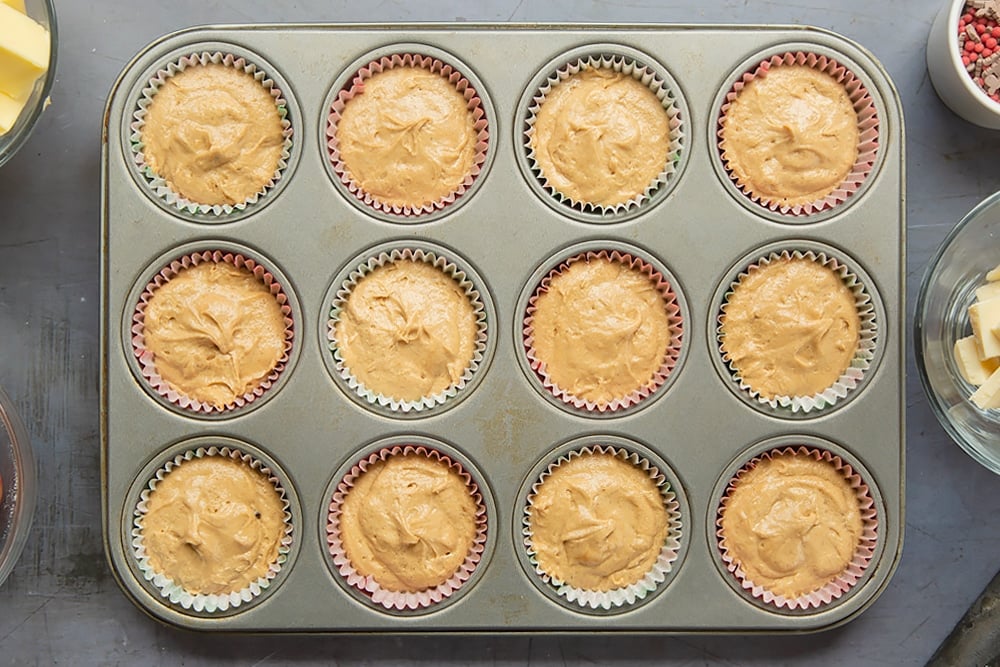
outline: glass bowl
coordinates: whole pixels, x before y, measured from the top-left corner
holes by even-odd
[[[921,382],[938,419],[948,433],[970,456],[995,473],[1000,474],[1000,409],[982,410],[968,399],[977,387],[965,381],[958,370],[953,351],[955,341],[972,333],[967,309],[975,300],[974,290],[985,282],[985,274],[1000,263],[1000,191],[983,200],[966,215],[947,236],[925,272],[918,294],[914,322],[915,354]]]
[[[0,388],[0,480],[3,486],[0,496],[0,586],[13,568],[25,544],[33,515],[37,490],[35,464],[30,445],[24,427],[7,395]]]
[[[6,163],[21,147],[29,137],[44,109],[55,77],[58,40],[54,0],[25,0],[26,14],[48,30],[50,34],[50,54],[48,71],[36,83],[23,111],[10,131],[0,136],[0,166]]]

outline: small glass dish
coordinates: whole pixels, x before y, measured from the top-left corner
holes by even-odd
[[[27,15],[48,30],[50,35],[50,53],[48,70],[36,83],[21,114],[9,132],[0,135],[0,167],[4,164],[24,145],[47,105],[48,97],[55,77],[58,40],[54,0],[25,0],[25,7]]]
[[[1000,474],[1000,440],[996,435],[1000,430],[1000,410],[979,408],[968,399],[977,387],[963,380],[954,357],[955,341],[971,334],[968,309],[975,299],[975,289],[985,283],[985,274],[1000,263],[1000,191],[988,197],[966,214],[945,239],[927,268],[918,293],[914,323],[915,354],[921,382],[938,419],[949,434],[970,456],[995,473]]]
[[[14,410],[9,397],[0,388],[0,480],[3,486],[0,496],[0,586],[4,582],[22,551],[28,535],[34,511],[37,490],[35,464],[30,445],[24,426]]]

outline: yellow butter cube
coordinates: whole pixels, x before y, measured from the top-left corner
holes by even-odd
[[[972,402],[982,409],[1000,408],[1000,369],[991,374],[987,381],[974,392],[971,397]]]
[[[9,6],[23,14],[26,13],[25,5],[24,0],[0,0],[0,4],[5,4]]]
[[[977,303],[969,307],[969,318],[978,347],[981,360],[1000,356],[1000,339],[993,335],[992,330],[1000,326],[1000,297]]]
[[[1000,366],[1000,360],[994,359],[981,360],[979,356],[978,347],[974,336],[969,336],[956,341],[954,348],[954,354],[957,366],[962,376],[970,383],[978,386],[984,384],[992,373]]]
[[[42,26],[7,4],[0,3],[0,90],[16,100],[26,98],[33,87],[36,80],[46,72],[49,62],[50,40],[48,32]]]
[[[975,290],[976,297],[978,301],[985,301],[994,298],[1000,297],[1000,282],[990,282],[983,285]]]
[[[0,92],[0,134],[8,132],[13,126],[17,120],[25,105],[24,100],[16,100],[12,98],[5,93]]]
[[[999,265],[986,273],[986,280],[991,282],[994,281],[1000,281],[1000,265]]]

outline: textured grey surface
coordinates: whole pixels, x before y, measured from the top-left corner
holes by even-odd
[[[923,664],[995,573],[1000,549],[1000,481],[960,452],[936,422],[921,391],[910,351],[907,355],[907,516],[903,558],[889,588],[867,612],[843,628],[808,636],[572,638],[411,638],[233,637],[193,634],[159,626],[130,604],[112,580],[101,549],[98,402],[99,131],[105,98],[118,72],[140,47],[165,32],[201,23],[308,21],[565,21],[813,24],[836,31],[868,47],[887,69],[902,96],[907,126],[908,236],[908,313],[925,264],[947,231],[970,207],[1000,186],[1000,171],[994,166],[1000,135],[961,122],[940,103],[927,80],[923,54],[925,37],[939,4],[928,0],[755,2],[710,0],[698,2],[424,2],[261,2],[65,0],[59,4],[61,42],[53,102],[27,146],[0,173],[0,336],[6,353],[0,357],[0,378],[28,426],[40,468],[40,496],[33,534],[10,580],[0,588],[0,664],[392,664],[439,663],[566,664]]]

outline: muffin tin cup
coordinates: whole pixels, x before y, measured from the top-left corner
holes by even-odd
[[[809,416],[830,409],[846,398],[863,383],[876,358],[879,336],[879,319],[876,313],[876,304],[865,282],[850,267],[839,260],[832,249],[826,250],[819,247],[809,248],[796,248],[793,244],[781,249],[775,249],[747,265],[725,289],[714,333],[718,348],[718,352],[734,383],[752,401],[760,406]],[[807,259],[827,268],[836,274],[852,292],[859,317],[859,338],[857,348],[849,365],[832,385],[812,395],[806,396],[794,396],[780,395],[772,397],[764,396],[741,377],[739,370],[725,349],[723,322],[728,301],[743,280],[755,271],[774,261],[784,261],[791,259]]]
[[[327,351],[324,358],[331,373],[345,391],[363,405],[387,414],[419,417],[433,411],[448,407],[468,391],[488,361],[489,354],[494,346],[490,329],[494,320],[488,294],[480,286],[483,282],[465,262],[458,264],[450,258],[453,254],[442,248],[415,241],[412,245],[401,240],[374,249],[354,261],[328,294],[325,304],[329,304],[329,310],[324,314],[326,323],[322,337]],[[390,265],[399,261],[423,262],[438,269],[445,275],[453,279],[464,292],[473,308],[477,330],[472,357],[458,380],[441,392],[415,400],[406,400],[386,395],[368,387],[354,375],[344,360],[338,346],[335,329],[342,312],[359,282],[378,268]]]
[[[523,99],[518,112],[523,119],[523,129],[519,129],[518,143],[522,144],[522,168],[531,185],[548,204],[554,204],[566,214],[588,222],[617,222],[625,220],[640,212],[640,208],[660,200],[667,195],[687,158],[687,113],[676,83],[667,71],[652,58],[634,49],[614,44],[598,44],[578,49],[547,65],[527,89],[533,93]],[[666,115],[669,137],[664,168],[638,193],[626,201],[607,205],[572,197],[551,183],[539,163],[533,145],[537,115],[549,94],[573,76],[584,70],[607,69],[628,76],[648,87],[660,102]]]
[[[521,540],[528,568],[550,595],[565,606],[579,612],[600,614],[619,613],[646,602],[668,583],[670,576],[682,554],[683,521],[680,501],[673,485],[668,480],[665,473],[669,468],[662,463],[654,464],[631,443],[627,443],[620,438],[595,436],[587,439],[590,444],[565,451],[549,462],[539,474],[532,477],[521,515]],[[538,562],[533,542],[534,538],[531,527],[531,510],[537,489],[559,467],[576,458],[590,455],[607,455],[616,457],[644,471],[658,488],[668,515],[668,532],[655,563],[639,580],[627,586],[606,590],[585,589],[573,586],[546,572]]]
[[[436,448],[424,444],[395,444],[376,449],[353,465],[337,484],[330,500],[325,531],[328,554],[334,569],[346,585],[354,588],[373,605],[395,612],[425,612],[456,595],[472,578],[484,557],[489,527],[487,504],[477,482],[462,463]],[[344,500],[359,479],[372,464],[399,456],[422,456],[443,463],[465,481],[476,506],[476,530],[472,545],[462,564],[440,585],[420,591],[393,591],[384,587],[371,575],[365,576],[357,571],[347,555],[341,536],[340,519]],[[406,443],[408,438],[400,437],[397,442]]]
[[[224,249],[225,244],[220,244],[214,249],[206,249],[179,255],[167,263],[155,274],[138,295],[128,330],[133,356],[137,364],[138,375],[152,393],[185,413],[206,416],[218,416],[244,410],[267,393],[276,384],[290,362],[295,336],[292,304],[278,276],[257,260],[247,256],[237,249]],[[190,397],[168,383],[157,370],[155,356],[145,345],[145,311],[156,290],[186,269],[206,262],[225,263],[248,271],[267,287],[279,305],[285,321],[284,352],[268,375],[250,390],[221,407]]]
[[[732,576],[738,586],[752,597],[753,601],[766,607],[788,613],[812,613],[829,605],[851,591],[864,576],[876,555],[879,539],[879,513],[865,476],[853,465],[829,449],[814,446],[785,444],[764,451],[750,459],[731,477],[719,502],[715,520],[717,548],[724,567]],[[736,485],[747,472],[755,468],[760,462],[781,455],[808,456],[814,460],[826,462],[835,468],[851,486],[859,503],[862,523],[862,531],[854,553],[849,563],[841,573],[820,588],[797,597],[790,597],[770,591],[767,587],[751,581],[736,557],[728,549],[722,527],[722,518]],[[805,443],[813,444],[810,438],[802,438]],[[785,437],[784,441],[790,443],[794,438]]]
[[[811,217],[840,206],[857,194],[874,170],[880,149],[880,123],[878,110],[871,94],[862,79],[835,57],[815,50],[778,52],[763,58],[756,66],[739,76],[723,99],[719,112],[716,134],[718,150],[725,174],[746,199],[778,216],[778,220]],[[845,88],[857,115],[859,135],[857,156],[853,165],[841,183],[825,196],[809,203],[789,205],[755,192],[752,185],[744,182],[730,168],[725,145],[724,119],[731,105],[745,87],[755,79],[766,77],[769,70],[778,67],[794,65],[806,66],[828,74]]]
[[[678,365],[683,348],[684,336],[684,314],[678,293],[673,286],[677,284],[661,270],[643,258],[639,251],[630,252],[610,242],[605,248],[599,246],[566,256],[539,281],[528,298],[524,311],[523,328],[523,354],[531,371],[535,374],[543,389],[558,401],[583,414],[621,414],[640,405],[662,390]],[[545,360],[539,357],[534,345],[534,315],[537,310],[537,301],[540,295],[548,290],[552,281],[577,262],[589,262],[593,260],[604,260],[626,266],[645,275],[663,299],[670,330],[670,338],[665,350],[663,362],[645,386],[604,403],[585,399],[558,385],[552,378],[547,369]]]
[[[324,132],[328,166],[332,171],[335,183],[343,188],[347,196],[387,219],[411,222],[429,221],[434,213],[442,213],[468,195],[487,166],[491,142],[490,119],[487,115],[488,103],[484,101],[483,88],[470,80],[471,70],[462,65],[456,66],[457,60],[442,51],[416,45],[398,45],[401,51],[394,51],[376,57],[358,68],[340,88],[335,87],[327,106],[329,113]],[[341,156],[337,128],[345,108],[351,100],[364,93],[366,81],[382,72],[399,67],[421,68],[447,79],[464,98],[477,136],[474,158],[470,170],[451,192],[435,201],[416,205],[402,205],[384,201],[376,194],[366,191],[361,183],[356,181]],[[412,46],[414,51],[405,51]]]
[[[272,587],[288,560],[294,539],[294,526],[289,499],[282,482],[269,466],[252,454],[244,452],[237,444],[220,446],[212,445],[183,450],[171,457],[148,480],[141,491],[131,519],[130,544],[135,565],[141,577],[155,588],[161,597],[172,605],[191,612],[210,615],[240,612],[247,605],[254,602]],[[270,565],[266,573],[242,589],[225,594],[208,594],[191,592],[162,572],[157,572],[150,562],[150,557],[146,550],[143,534],[143,520],[148,510],[147,504],[157,485],[173,471],[192,459],[215,456],[223,457],[243,462],[262,475],[266,475],[281,499],[284,510],[284,532],[279,544],[277,557]]]
[[[289,102],[274,75],[254,55],[215,50],[211,51],[193,51],[168,62],[154,73],[140,92],[130,125],[129,146],[134,166],[151,197],[163,205],[197,220],[227,222],[237,219],[273,197],[274,191],[282,179],[291,162],[293,129],[289,113]],[[281,120],[283,143],[280,157],[273,175],[260,189],[242,202],[219,204],[207,204],[191,200],[176,190],[164,177],[153,170],[146,160],[143,136],[148,110],[161,86],[174,76],[190,67],[207,65],[211,63],[233,68],[252,76],[272,97]]]

